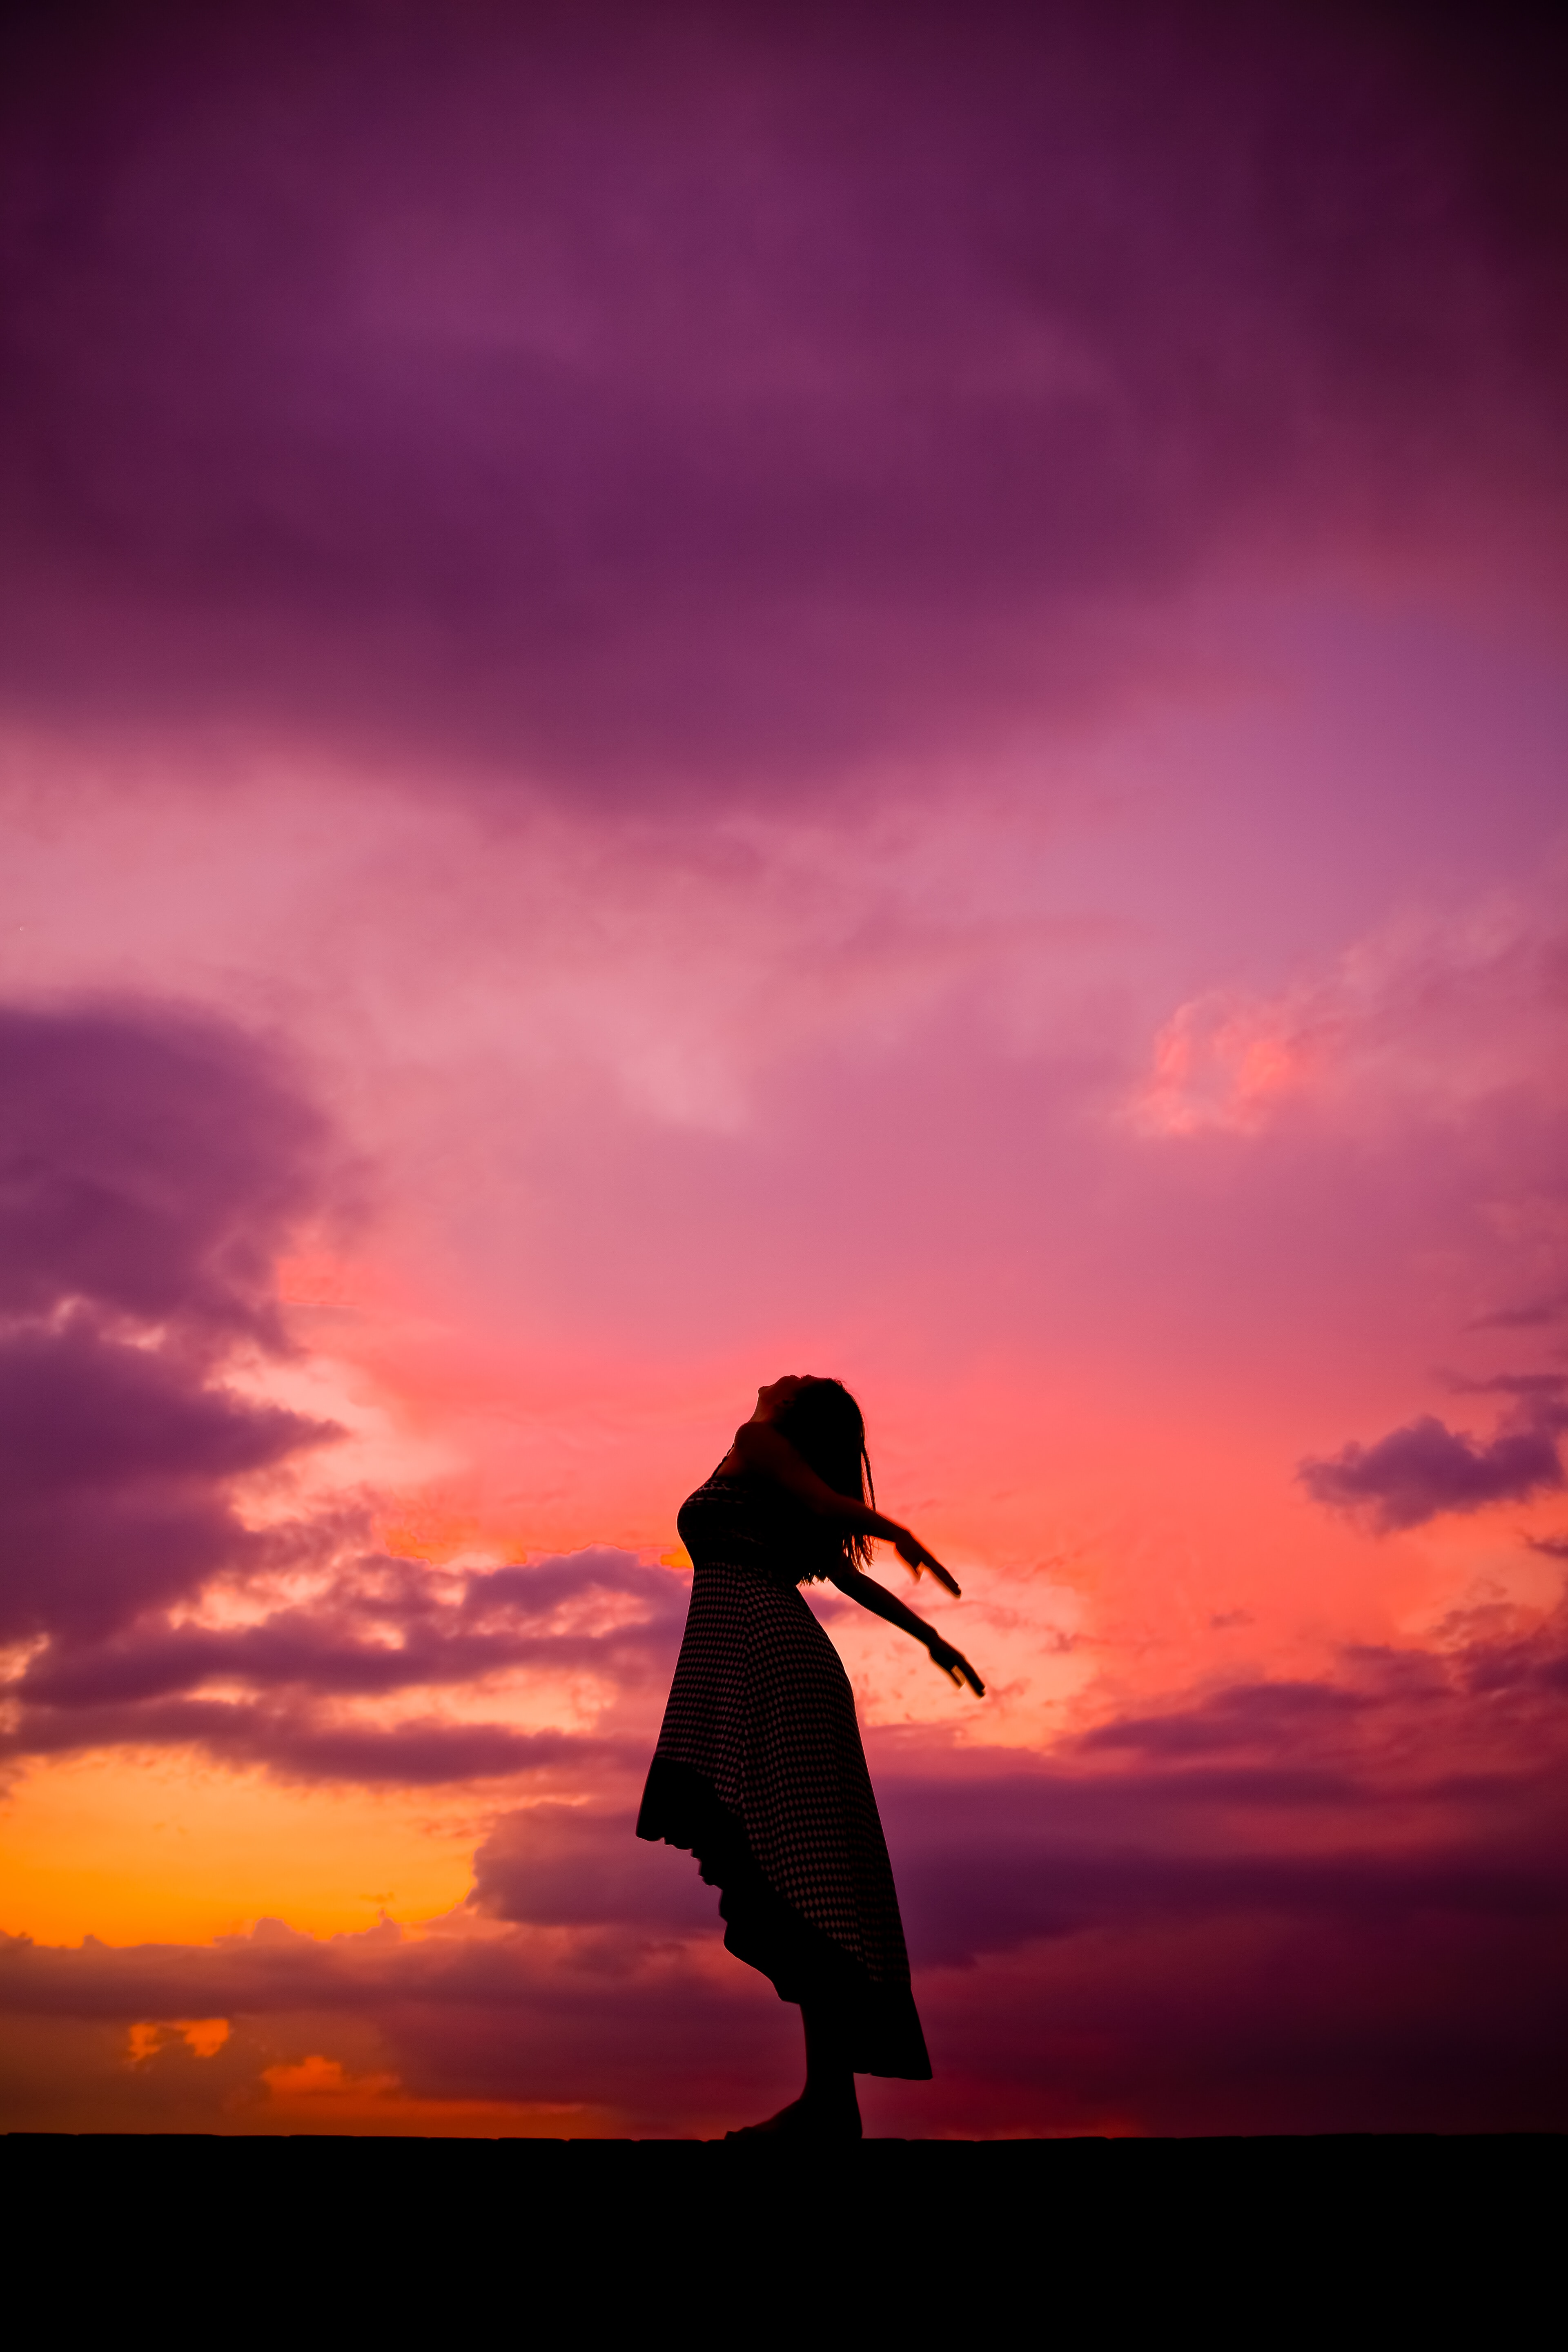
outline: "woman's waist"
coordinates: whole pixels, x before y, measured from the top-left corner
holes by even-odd
[[[705,1579],[737,1576],[774,1588],[795,1589],[809,1570],[796,1559],[748,1552],[738,1546],[723,1549],[702,1548],[701,1551],[692,1553],[694,1594]]]

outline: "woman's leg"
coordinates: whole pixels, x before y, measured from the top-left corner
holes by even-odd
[[[799,2135],[838,2141],[858,2140],[863,2133],[852,2072],[843,2034],[835,2012],[829,2007],[802,2003],[807,2061],[806,2084],[800,2097],[766,2122],[727,2133],[727,2139]]]
[[[827,2128],[839,2128],[858,2137],[861,2126],[853,2072],[840,2022],[832,2009],[815,2003],[802,2003],[808,2071],[802,2102]]]

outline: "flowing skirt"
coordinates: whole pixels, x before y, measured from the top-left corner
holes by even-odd
[[[712,1563],[697,1567],[684,1639],[637,1828],[638,1836],[692,1851],[705,1881],[719,1887],[727,1948],[771,1978],[782,2000],[809,2003],[837,2019],[855,2071],[923,2080],[931,2073],[915,2004],[893,1879],[856,1720],[853,1696],[837,1651],[796,1587],[744,1568]]]

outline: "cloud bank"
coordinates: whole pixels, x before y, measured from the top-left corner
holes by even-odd
[[[1548,100],[1559,50],[1537,16],[1494,11],[1482,58],[1429,11],[1058,9],[570,8],[333,5],[12,12],[5,67],[5,681],[11,709],[56,721],[225,721],[400,747],[613,794],[831,774],[890,751],[965,740],[1094,691],[1142,611],[1239,551],[1418,538],[1478,499],[1528,533],[1560,499],[1562,170]]]
[[[1568,1626],[1556,1618],[1461,1631],[1448,1650],[1363,1653],[1316,1682],[1245,1684],[1109,1723],[1046,1766],[986,1749],[921,1762],[900,1734],[872,1744],[939,2079],[915,2107],[898,2085],[871,2085],[882,2129],[1222,2131],[1561,2128],[1561,1972],[1568,1947],[1560,1844]],[[480,1850],[470,1905],[427,1933],[306,1937],[272,1922],[205,1948],[0,1946],[0,2007],[7,2040],[51,2051],[53,2113],[75,2101],[129,2127],[404,2129],[689,2132],[787,2084],[795,2042],[784,2008],[718,1952],[714,1898],[686,1857],[637,1846],[626,1804],[535,1804],[501,1819]],[[205,2059],[178,2021],[205,2025]]]
[[[679,1641],[687,1591],[680,1577],[598,1547],[570,1557],[470,1574],[433,1571],[426,1563],[348,1551],[310,1564],[308,1590],[239,1625],[176,1622],[162,1608],[156,1579],[145,1579],[138,1621],[98,1639],[51,1640],[8,1685],[13,1717],[0,1753],[43,1756],[113,1746],[195,1748],[220,1763],[265,1765],[286,1779],[432,1787],[563,1767],[592,1773],[641,1757],[647,1739],[520,1728],[504,1719],[453,1719],[443,1705],[457,1694],[483,1696],[533,1671],[587,1681],[621,1703],[660,1699]]]

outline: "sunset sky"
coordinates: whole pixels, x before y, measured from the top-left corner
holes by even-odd
[[[1564,2127],[1568,1333],[1568,220],[1558,42],[1510,6],[517,5],[477,0],[16,8],[0,37],[0,2128],[708,2136],[777,2105],[798,2075],[798,2018],[731,1958],[690,1858],[631,1835],[687,1601],[675,1517],[769,1378],[832,1372],[863,1401],[879,1500],[955,1569],[962,1602],[912,1595],[988,1680],[977,1702],[894,1631],[816,1595],[852,1676],[901,1895],[935,2081],[864,2084],[868,2130],[910,2135]]]

